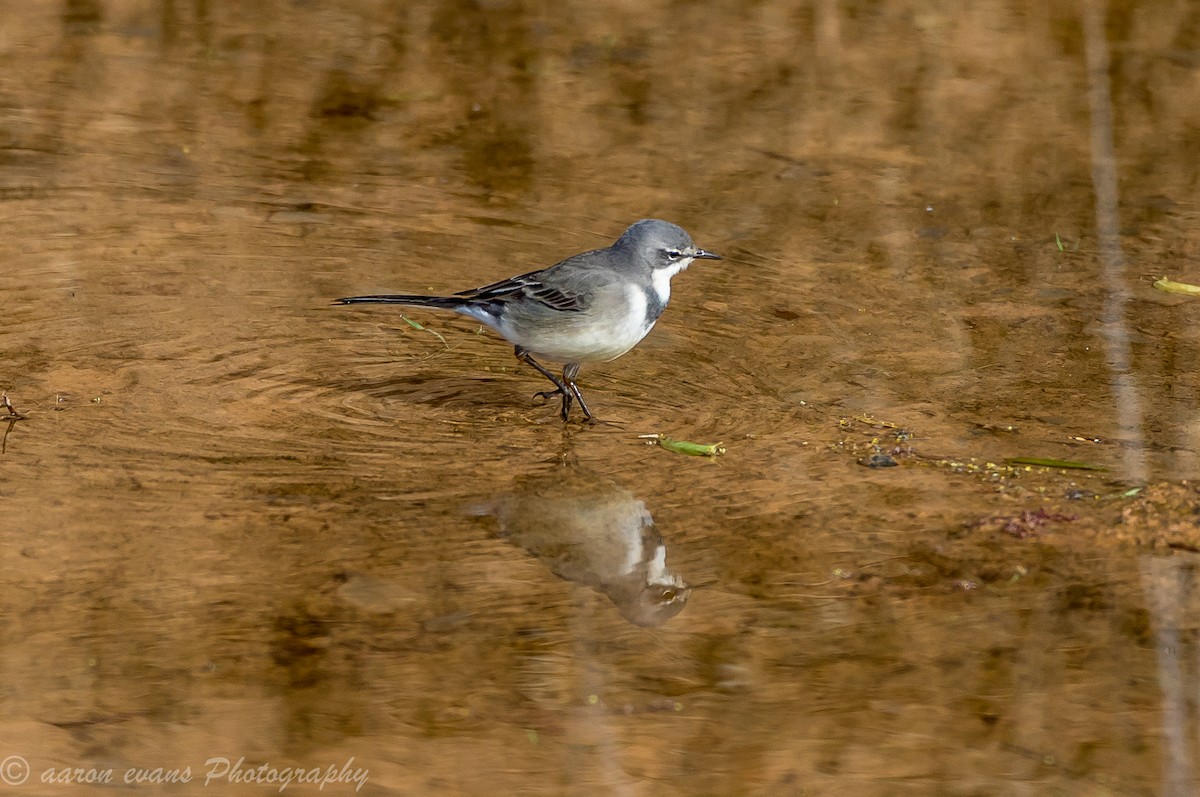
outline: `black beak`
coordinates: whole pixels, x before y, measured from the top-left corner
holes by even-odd
[[[697,249],[693,257],[696,259],[705,259],[720,260],[724,259],[718,254],[701,249]]]

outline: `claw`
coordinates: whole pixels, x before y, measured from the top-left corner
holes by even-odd
[[[579,363],[569,363],[564,367],[562,380],[539,364],[528,352],[520,346],[516,346],[514,352],[517,358],[531,366],[556,385],[555,390],[538,392],[534,394],[534,398],[546,401],[555,396],[561,396],[560,416],[564,422],[568,421],[572,404],[577,400],[587,421],[591,421],[593,417],[590,411],[584,402],[582,395],[574,380],[580,368]]]

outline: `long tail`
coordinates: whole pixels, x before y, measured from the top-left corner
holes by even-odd
[[[350,304],[371,303],[399,304],[416,307],[425,307],[456,311],[461,311],[469,303],[463,298],[416,295],[366,295],[362,296],[346,297],[337,299],[332,303],[346,305]]]
[[[475,319],[494,329],[499,329],[499,309],[494,303],[482,302],[472,298],[398,294],[400,295],[370,295],[340,298],[333,301],[334,305],[342,305],[372,303],[395,304],[413,307],[423,307],[456,312]]]

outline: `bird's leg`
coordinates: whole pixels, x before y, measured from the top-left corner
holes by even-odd
[[[556,376],[532,358],[528,351],[519,346],[515,348],[515,354],[519,360],[531,366],[557,386],[554,390],[535,393],[535,397],[549,400],[552,396],[562,395],[561,416],[564,422],[568,420],[572,396],[572,390]],[[585,413],[590,419],[590,414],[585,409]]]
[[[586,420],[593,421],[593,416],[583,398],[582,394],[575,380],[581,367],[579,363],[569,363],[564,367],[563,374],[563,380],[566,386],[578,402],[580,408],[584,414]]]

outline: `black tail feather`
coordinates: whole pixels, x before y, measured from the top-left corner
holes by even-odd
[[[450,310],[457,310],[467,303],[462,298],[416,295],[366,295],[362,296],[346,297],[335,299],[332,303],[343,305],[365,303],[399,304],[416,307],[426,307]]]

